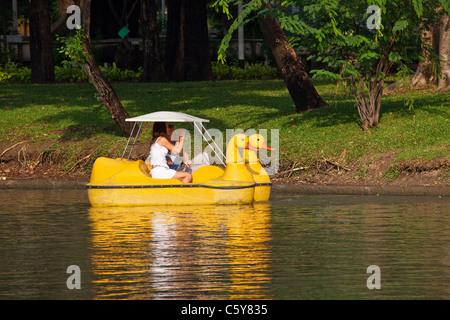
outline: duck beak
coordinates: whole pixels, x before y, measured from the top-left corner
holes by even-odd
[[[263,142],[261,146],[261,150],[262,149],[270,151],[276,150],[275,149],[268,147],[266,143]]]
[[[247,143],[245,148],[252,151],[257,151],[258,149],[254,147],[248,142]]]

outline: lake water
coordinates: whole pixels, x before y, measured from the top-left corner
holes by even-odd
[[[269,202],[243,206],[160,207],[132,208],[90,208],[85,190],[0,190],[0,299],[289,299],[449,299],[450,261],[450,199],[443,197],[308,196],[289,197],[275,196]],[[380,284],[380,289],[369,290],[366,280],[373,275],[366,270],[371,264],[379,267],[374,283]],[[71,265],[79,266],[80,273],[66,272]],[[80,283],[80,289],[68,289],[69,276],[71,284]]]

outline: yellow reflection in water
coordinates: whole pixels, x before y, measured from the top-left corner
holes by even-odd
[[[95,279],[96,295],[98,299],[113,298],[185,298],[200,299],[204,298],[245,299],[262,299],[269,298],[269,287],[270,243],[271,237],[270,204],[265,203],[240,206],[207,206],[114,208],[90,208],[89,212],[92,228],[92,266]]]

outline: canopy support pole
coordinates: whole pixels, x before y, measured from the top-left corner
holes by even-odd
[[[225,167],[226,165],[222,160],[224,157],[226,161],[226,158],[222,151],[213,139],[209,133],[203,125],[204,124],[200,123],[201,127],[200,129],[195,121],[194,123],[194,127],[199,131],[203,138],[215,153],[217,153],[217,149],[223,158],[219,158],[221,162]],[[212,141],[216,148],[213,147],[210,143],[210,141]],[[204,136],[203,133],[202,129],[204,130],[205,134]],[[206,137],[206,133],[209,137],[209,138]]]
[[[124,151],[122,155],[121,160],[123,160],[125,154],[131,140],[133,136],[134,131],[137,124],[137,122],[134,123],[134,124],[128,140]],[[143,123],[142,121],[139,126],[138,131],[135,137],[127,158],[128,161],[130,157],[133,149],[137,140],[138,135],[139,136]]]

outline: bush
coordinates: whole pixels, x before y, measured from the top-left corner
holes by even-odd
[[[115,63],[113,63],[112,67],[107,69],[102,66],[99,67],[100,69],[104,74],[106,78],[110,81],[138,81],[142,76],[143,72],[143,68],[139,67],[138,71],[136,72],[132,70],[125,69],[121,69],[117,68]]]
[[[278,78],[278,74],[277,69],[271,66],[267,66],[260,63],[250,64],[245,62],[244,68],[240,68],[234,64],[228,65],[216,62],[212,63],[212,68],[213,78],[217,80],[241,80],[245,79],[250,80],[250,79],[257,80],[265,80]]]
[[[76,67],[60,66],[56,66],[55,69],[55,81],[58,82],[83,82],[88,80],[87,76],[81,68]]]
[[[31,69],[27,67],[19,67],[15,65],[8,65],[5,67],[0,67],[0,83],[15,82],[31,82]],[[84,82],[88,80],[87,76],[81,68],[69,64],[65,64],[62,66],[55,66],[55,82]],[[130,70],[124,70],[117,68],[114,63],[111,68],[107,69],[101,66],[100,69],[105,75],[108,80],[113,81],[138,81],[142,75],[142,67],[137,72]]]
[[[29,68],[23,67],[19,67],[16,65],[7,65],[4,67],[0,67],[0,83],[13,82],[30,82],[31,80],[31,71]]]
[[[234,64],[229,65],[215,62],[212,62],[212,68],[213,78],[216,80],[265,80],[278,78],[278,74],[276,68],[258,63],[252,64],[246,63],[243,69]],[[86,82],[88,78],[82,69],[69,63],[65,63],[61,66],[55,66],[55,82]],[[15,82],[31,82],[31,70],[27,67],[19,67],[16,65],[8,65],[5,67],[0,67],[0,83]],[[102,66],[99,67],[109,81],[140,81],[144,69],[140,67],[137,72],[132,70],[119,69],[114,62],[111,68],[106,69]]]

